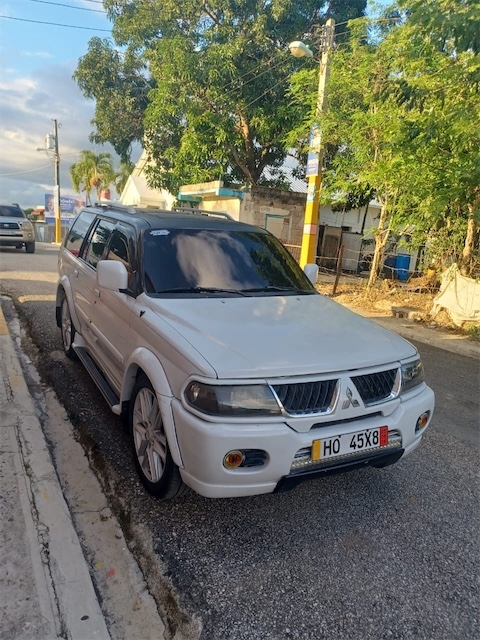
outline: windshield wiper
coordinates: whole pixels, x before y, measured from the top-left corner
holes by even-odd
[[[225,293],[235,295],[245,296],[246,294],[242,291],[234,289],[219,288],[211,287],[180,287],[157,291],[156,294],[175,293]]]
[[[266,286],[263,287],[251,288],[247,289],[243,289],[244,293],[269,292],[292,292],[300,294],[307,294],[312,292],[293,287]]]

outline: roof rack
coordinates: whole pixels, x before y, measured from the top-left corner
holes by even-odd
[[[222,212],[206,210],[186,207],[177,206],[179,207],[172,207],[172,212],[176,212],[185,214],[198,215],[217,217],[226,218],[224,219],[233,220],[232,216],[226,212]]]
[[[99,207],[133,215],[138,215],[139,212],[155,213],[155,209],[145,209],[139,206],[125,205],[117,202],[107,201],[103,200],[86,206]],[[212,211],[179,206],[171,208],[171,211],[165,210],[158,208],[163,213],[180,213],[184,214],[217,217],[229,220],[234,220],[231,215],[225,212]]]
[[[99,201],[101,202],[96,202],[89,206],[95,207],[99,207],[111,209],[116,210],[123,213],[136,214],[138,209],[130,205],[124,205],[120,203],[116,202],[108,201]]]

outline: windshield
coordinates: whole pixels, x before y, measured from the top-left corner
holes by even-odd
[[[151,295],[172,294],[213,295],[223,293],[234,295],[250,295],[315,293],[315,289],[298,265],[281,243],[272,235],[260,232],[216,229],[155,229],[144,233],[144,262],[146,291]]]
[[[23,212],[20,208],[13,206],[7,206],[3,205],[1,206],[0,207],[0,217],[23,218],[25,217]]]

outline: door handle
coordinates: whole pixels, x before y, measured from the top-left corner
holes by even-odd
[[[95,288],[94,291],[95,296],[98,298],[100,298],[100,292],[99,290]]]
[[[77,277],[78,277],[79,273],[78,269],[74,269],[74,276]]]

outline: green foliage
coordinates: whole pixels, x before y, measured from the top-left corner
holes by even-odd
[[[121,162],[120,170],[115,174],[115,178],[114,182],[117,193],[120,195],[125,187],[128,180],[135,166],[130,162],[126,162]]]
[[[453,50],[459,53],[470,52],[474,54],[480,54],[480,2],[476,0],[400,0],[399,4],[401,8],[406,10],[410,16],[413,23],[418,25],[425,34],[430,34],[430,42],[441,51]]]
[[[473,3],[462,0],[428,0],[421,5],[415,0],[402,0],[400,8],[391,7],[386,15],[400,16],[401,20],[385,21],[380,31],[367,20],[350,22],[351,36],[348,45],[339,47],[333,53],[328,91],[329,107],[321,122],[323,142],[327,150],[327,169],[324,176],[324,196],[331,198],[337,192],[344,200],[351,193],[373,190],[383,207],[376,239],[376,254],[381,254],[390,233],[409,227],[414,229],[412,238],[419,246],[427,243],[438,258],[446,257],[446,245],[450,260],[471,261],[478,246],[478,215],[480,207],[480,130],[478,125],[480,113],[480,59],[474,37],[467,37],[468,28],[461,30],[456,13],[470,16],[474,25],[478,23],[478,16],[470,13]],[[289,135],[288,142],[292,144],[302,131],[308,130],[315,118],[314,104],[315,90],[310,77],[303,73],[292,77],[290,95],[302,123]]]
[[[366,0],[333,0],[321,3],[316,0],[215,0],[206,3],[193,0],[105,0],[104,5],[112,22],[116,45],[124,48],[123,56],[110,43],[95,38],[90,42],[89,51],[81,60],[74,76],[85,96],[96,99],[93,139],[98,142],[110,142],[123,159],[127,159],[131,143],[135,140],[141,141],[150,156],[149,180],[152,186],[168,188],[173,194],[181,184],[224,178],[228,181],[254,184],[261,180],[264,167],[279,168],[286,157],[285,134],[295,124],[296,112],[290,106],[286,96],[289,75],[298,67],[298,61],[291,57],[287,49],[289,41],[312,31],[313,25],[321,23],[330,14],[341,20],[364,14]]]
[[[110,142],[123,161],[129,162],[132,142],[143,139],[143,116],[148,103],[148,92],[153,85],[152,80],[147,81],[144,73],[145,62],[133,54],[122,55],[109,41],[95,37],[90,40],[87,54],[80,59],[74,77],[85,97],[96,100],[95,118],[91,121],[95,129],[91,136],[91,141],[98,144]]]
[[[115,174],[113,167],[111,154],[106,152],[96,154],[90,150],[84,150],[80,152],[81,158],[78,162],[70,166],[70,174],[73,188],[76,192],[85,191],[87,202],[89,202],[92,189],[95,189],[98,198],[102,190],[106,189],[114,182]]]
[[[467,335],[471,340],[476,341],[480,341],[480,324],[469,323],[464,326],[464,330]]]

